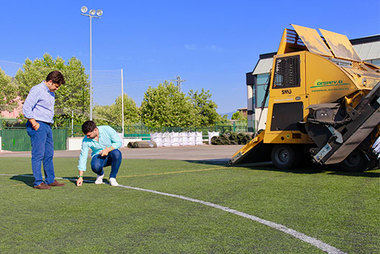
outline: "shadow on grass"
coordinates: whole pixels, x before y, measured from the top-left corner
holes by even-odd
[[[95,183],[93,182],[97,179],[94,177],[85,177],[83,178],[84,182],[83,184]],[[62,177],[62,178],[71,182],[72,184],[76,185],[77,177],[67,176],[69,177]],[[102,180],[106,182],[108,181],[106,180]]]
[[[183,160],[190,163],[203,164],[209,165],[224,166],[228,167],[227,163],[228,163],[229,160],[227,159],[213,159],[209,160]]]
[[[34,178],[32,174],[23,174],[21,175],[16,175],[11,177],[10,179],[13,180],[22,182],[31,187],[35,186],[34,185]],[[84,177],[84,184],[93,183],[97,179],[94,177]],[[68,177],[62,177],[62,179],[70,181],[71,183],[76,185],[76,182],[77,178],[75,177],[70,176]],[[104,183],[108,183],[108,180],[104,179]]]
[[[283,170],[275,168],[271,162],[246,163],[235,165],[232,166],[228,165],[228,159],[213,159],[211,160],[186,160],[187,162],[199,164],[203,164],[219,166],[223,166],[227,168],[238,168],[256,170],[278,171],[282,172],[295,173],[302,173],[306,174],[319,173],[323,172],[323,170],[319,168],[305,167],[301,169],[300,168],[289,170]]]
[[[363,172],[353,172],[341,171],[335,170],[337,171],[329,172],[328,174],[338,175],[349,176],[362,177],[366,177],[379,178],[380,176],[380,172],[365,171]]]
[[[271,162],[247,163],[230,166],[228,164],[228,160],[224,159],[217,160],[213,159],[214,160],[186,160],[187,162],[201,164],[224,166],[227,168],[231,167],[238,168],[253,170],[258,170],[275,171],[288,173],[303,174],[316,174],[326,172],[328,172],[328,174],[337,175],[351,176],[358,177],[365,177],[376,178],[380,177],[380,172],[367,171],[361,172],[355,172],[345,171],[341,169],[330,167],[332,166],[324,167],[316,165],[311,165],[300,167],[298,167],[295,169],[284,170],[275,168]]]
[[[29,186],[32,187],[34,186],[34,178],[32,174],[24,174],[20,175],[16,175],[11,177],[10,179],[13,180],[19,181],[24,183]]]

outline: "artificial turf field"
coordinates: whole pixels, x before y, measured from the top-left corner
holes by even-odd
[[[0,253],[277,253],[324,253],[316,247],[275,229],[251,220],[218,209],[176,198],[131,189],[86,183],[81,188],[65,179],[66,187],[54,187],[50,190],[36,190],[32,188],[33,178],[23,176],[31,173],[30,158],[0,158],[0,174],[9,174],[0,176]],[[335,171],[301,170],[289,171],[279,171],[269,167],[226,167],[222,165],[194,162],[162,160],[123,160],[117,179],[120,184],[190,197],[223,206],[280,224],[317,239],[347,253],[380,253],[380,206],[379,202],[380,182],[380,170],[369,171],[362,173],[346,173]],[[74,178],[77,174],[77,158],[54,158],[56,177]],[[94,174],[89,169],[85,174],[87,180],[94,180]],[[110,171],[106,168],[106,177]]]

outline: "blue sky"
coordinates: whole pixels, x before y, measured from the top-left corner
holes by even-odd
[[[2,34],[0,44],[0,67],[12,76],[27,57],[31,59],[40,58],[45,52],[55,57],[59,56],[66,60],[75,55],[89,69],[89,19],[79,14],[82,5],[105,11],[103,17],[93,22],[93,66],[94,72],[95,102],[101,104],[111,104],[120,91],[120,68],[124,69],[125,92],[140,105],[145,91],[149,85],[154,86],[163,81],[173,79],[179,74],[185,81],[182,85],[183,91],[206,89],[211,91],[214,101],[219,105],[218,112],[223,113],[230,112],[247,105],[245,78],[245,73],[253,69],[258,59],[259,54],[276,51],[284,28],[288,28],[291,23],[314,28],[321,28],[347,35],[351,39],[380,33],[380,1],[331,1],[283,1],[211,0],[111,1],[81,1],[77,0],[55,1],[40,0],[30,1],[1,1],[0,25]]]

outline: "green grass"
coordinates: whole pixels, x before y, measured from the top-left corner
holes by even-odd
[[[211,207],[174,198],[129,189],[86,183],[80,189],[67,180],[65,187],[44,191],[31,189],[33,179],[16,175],[31,174],[30,158],[0,158],[0,174],[12,174],[17,176],[0,176],[0,253],[95,253],[267,253],[322,253],[319,249],[281,232],[258,223]],[[329,171],[278,171],[271,168],[226,167],[202,163],[162,160],[124,160],[117,179],[120,184],[187,196],[225,206],[281,224],[322,241],[348,253],[380,253],[379,170],[369,172],[352,174]],[[76,177],[77,158],[55,158],[56,177]],[[86,179],[94,179],[94,174],[89,170],[85,173]]]

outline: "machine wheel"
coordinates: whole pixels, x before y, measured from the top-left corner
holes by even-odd
[[[361,150],[355,149],[343,162],[342,161],[340,165],[344,170],[352,172],[361,172],[367,169],[369,165],[369,162],[365,154]]]
[[[272,150],[271,155],[272,162],[275,166],[276,168],[284,170],[288,170],[292,168],[297,164],[296,153],[295,149],[291,146],[287,145],[275,145]]]

